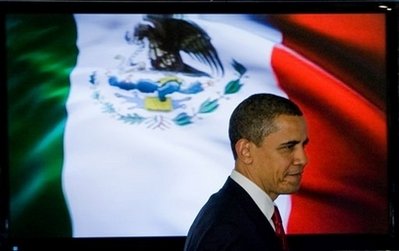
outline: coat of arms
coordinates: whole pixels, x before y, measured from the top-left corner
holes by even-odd
[[[150,128],[166,129],[174,125],[181,126],[188,126],[206,114],[216,111],[222,99],[228,99],[227,96],[238,92],[243,84],[242,79],[247,69],[233,58],[228,65],[232,70],[227,75],[225,67],[219,57],[217,49],[213,46],[211,38],[205,30],[192,21],[172,15],[146,15],[140,23],[120,37],[133,46],[132,55],[115,55],[114,59],[120,62],[115,67],[104,72],[94,71],[89,77],[94,90],[94,97],[102,106],[104,111],[111,114],[118,119],[128,124],[144,124]]]

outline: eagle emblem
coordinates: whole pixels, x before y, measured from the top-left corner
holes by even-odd
[[[180,53],[184,52],[199,61],[209,66],[213,73],[220,75],[224,73],[224,68],[220,60],[217,52],[212,44],[209,35],[199,26],[193,22],[187,20],[175,18],[171,15],[147,15],[143,18],[146,23],[140,23],[134,28],[133,35],[126,34],[127,41],[137,44],[142,44],[144,39],[148,40],[150,62],[154,70],[178,72],[198,76],[206,76],[210,77],[210,74],[192,67],[184,62]]]
[[[106,70],[100,69],[92,72],[89,77],[89,81],[93,90],[93,97],[102,107],[104,112],[108,113],[127,124],[146,124],[148,128],[157,129],[164,129],[172,127],[173,125],[184,126],[192,124],[206,114],[216,111],[220,104],[228,101],[227,96],[238,92],[243,85],[243,78],[247,70],[243,65],[233,59],[229,65],[230,70],[226,72],[225,68],[207,32],[193,21],[180,18],[176,18],[172,15],[145,15],[142,22],[135,25],[133,29],[121,36],[122,41],[134,47],[131,54],[117,54],[113,59],[121,62]],[[186,59],[181,55],[185,53]],[[191,57],[189,61],[186,56]]]

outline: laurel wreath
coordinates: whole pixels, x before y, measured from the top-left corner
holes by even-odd
[[[123,114],[117,111],[117,110],[113,104],[105,100],[98,89],[93,92],[92,98],[102,105],[102,112],[110,114],[117,119],[127,124],[139,124],[146,123],[148,128],[157,129],[164,129],[168,128],[173,124],[180,126],[186,126],[193,123],[194,119],[199,117],[200,114],[205,114],[214,112],[219,107],[221,99],[225,99],[227,95],[230,95],[239,92],[243,85],[242,79],[244,76],[247,70],[243,65],[234,60],[233,60],[231,64],[234,69],[238,74],[237,78],[230,81],[225,85],[223,93],[216,98],[210,99],[209,98],[202,102],[197,111],[195,111],[191,114],[184,112],[180,113],[172,119],[166,119],[164,116],[160,115],[151,116],[147,117],[134,113]],[[94,72],[90,77],[89,82],[95,86],[99,83],[97,83],[96,73]]]

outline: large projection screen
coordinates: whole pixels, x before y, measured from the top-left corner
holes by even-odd
[[[186,10],[178,12],[156,13],[133,10],[112,12],[75,10],[53,14],[24,11],[6,12],[5,17],[7,112],[9,209],[8,232],[11,238],[43,238],[184,237],[194,218],[209,196],[220,188],[233,169],[234,164],[228,137],[228,119],[236,105],[251,94],[264,92],[277,94],[294,100],[302,109],[308,122],[310,143],[307,149],[309,160],[299,192],[292,195],[282,195],[277,200],[288,235],[339,235],[343,234],[388,235],[391,229],[389,173],[389,83],[387,10],[381,7],[371,11],[319,12],[227,11],[223,12]]]

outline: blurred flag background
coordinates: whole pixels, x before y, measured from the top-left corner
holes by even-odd
[[[7,15],[6,28],[10,197],[10,232],[16,236],[107,236],[184,235],[196,213],[208,197],[220,187],[233,167],[227,134],[227,120],[235,104],[254,92],[270,92],[289,97],[300,105],[308,121],[311,142],[308,149],[309,161],[300,192],[291,196],[283,196],[278,201],[284,209],[284,220],[288,233],[386,233],[388,229],[387,165],[385,20],[383,15],[363,14],[305,15],[286,15],[234,16],[234,22],[226,16],[188,17],[208,33],[226,71],[223,76],[186,76],[180,73],[166,74],[150,70],[147,44],[131,44],[135,25],[143,21],[140,15]],[[185,61],[205,72],[209,69],[188,57]],[[161,106],[159,94],[166,90],[169,106]],[[129,56],[136,62],[121,62]]]

